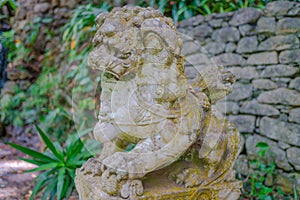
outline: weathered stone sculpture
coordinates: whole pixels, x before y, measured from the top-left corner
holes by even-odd
[[[231,75],[221,69],[222,79],[214,83],[210,90],[204,80],[198,80],[202,90],[197,93],[189,86],[184,73],[184,58],[181,54],[182,42],[171,19],[163,17],[162,13],[151,8],[130,7],[114,8],[110,13],[100,14],[97,18],[97,32],[93,40],[95,47],[89,56],[89,64],[92,68],[101,70],[101,87],[99,121],[96,125],[94,131],[94,138],[103,144],[103,149],[99,157],[88,160],[76,173],[76,186],[81,200],[150,199],[238,199],[241,185],[235,178],[231,170],[238,153],[239,134],[237,130],[227,121],[217,116],[211,105],[212,99],[221,98],[220,91],[227,95],[233,80]]]

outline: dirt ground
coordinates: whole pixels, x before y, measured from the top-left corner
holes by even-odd
[[[14,149],[0,141],[0,160],[1,158],[0,165],[0,200],[25,200],[29,199],[32,190],[34,186],[33,181],[37,174],[38,173],[24,173],[24,171],[34,168],[35,166],[29,163],[17,159],[20,154]]]

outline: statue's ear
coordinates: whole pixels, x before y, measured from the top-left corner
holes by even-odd
[[[144,47],[147,49],[150,49],[160,51],[163,49],[163,41],[159,35],[158,34],[151,31],[144,33],[143,36]]]
[[[100,25],[101,27],[108,15],[108,12],[104,12],[102,13],[101,13],[97,16],[95,22],[96,20],[96,27],[97,29],[100,28]]]

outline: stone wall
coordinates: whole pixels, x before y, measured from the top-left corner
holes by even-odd
[[[300,69],[300,50],[299,46],[300,32],[300,3],[278,1],[270,3],[262,11],[251,8],[241,9],[235,12],[205,16],[200,15],[181,22],[179,29],[199,42],[205,50],[198,51],[191,41],[185,38],[185,43],[191,43],[185,51],[188,60],[193,60],[199,64],[205,53],[216,65],[222,65],[230,70],[237,76],[238,80],[234,85],[233,93],[224,100],[218,102],[216,106],[234,122],[244,137],[244,145],[238,166],[243,174],[247,174],[247,160],[252,158],[256,151],[255,145],[260,141],[268,143],[275,155],[276,163],[279,171],[291,173],[296,171],[300,176]],[[194,78],[196,72],[187,67],[186,71],[189,78]]]
[[[47,66],[62,66],[67,61],[65,58],[65,48],[61,42],[61,34],[60,29],[62,28],[72,15],[73,9],[79,4],[83,3],[84,0],[72,0],[68,1],[62,0],[18,0],[18,7],[13,22],[12,27],[15,32],[15,41],[21,41],[27,49],[30,52],[24,56],[27,56],[14,61],[7,70],[7,74],[8,82],[4,85],[4,89],[2,91],[2,95],[5,93],[12,93],[13,86],[17,85],[22,89],[28,88],[33,80],[37,77],[42,69],[43,63],[47,62]]]
[[[18,7],[11,24],[15,34],[15,42],[24,44],[26,50],[26,54],[24,49],[18,51],[19,58],[8,64],[6,69],[7,75],[7,80],[1,90],[1,98],[6,95],[14,95],[16,86],[18,86],[22,91],[28,89],[38,76],[44,66],[54,67],[59,68],[66,65],[69,62],[66,58],[66,45],[61,42],[61,30],[63,27],[69,20],[72,15],[73,10],[79,5],[88,2],[85,0],[18,0]],[[31,137],[22,136],[28,132],[35,132],[35,127],[31,124],[27,124],[22,127],[15,126],[11,124],[0,124],[0,135],[6,135],[12,138],[12,142],[29,146],[36,143]],[[0,68],[2,63],[1,56],[1,46],[0,49]],[[0,30],[6,27],[0,24]],[[0,85],[1,83],[1,74],[0,76]]]

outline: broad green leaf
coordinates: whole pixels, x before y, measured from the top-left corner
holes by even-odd
[[[58,167],[59,163],[53,162],[54,163],[45,164],[33,169],[25,171],[28,172],[35,172],[45,170],[54,168]]]
[[[49,185],[48,185],[43,193],[42,200],[47,200],[50,196],[52,192],[52,191],[56,189],[57,181],[57,177],[56,177],[52,180],[51,181]]]
[[[61,200],[63,197],[63,192],[62,194],[63,190],[64,180],[65,172],[65,168],[63,167],[59,169],[58,175],[57,190],[57,196],[58,200]]]
[[[269,147],[269,145],[267,143],[263,142],[258,142],[255,147],[258,148],[264,149],[268,149]]]
[[[73,180],[75,180],[75,175],[76,177],[75,171],[76,170],[72,169],[67,168],[67,171],[70,176],[72,179]]]
[[[85,160],[70,160],[67,164],[67,166],[71,168],[75,168],[75,169],[80,166],[86,162]]]
[[[262,183],[260,182],[256,182],[255,184],[255,188],[261,189],[260,188],[262,187]]]
[[[32,164],[40,166],[41,165],[45,164],[45,162],[39,160],[31,159],[23,158],[19,158],[19,159]]]
[[[73,189],[74,191],[75,185],[74,187],[74,182],[72,179],[71,182],[67,189],[65,197],[67,198],[65,199],[69,199],[70,195],[71,196]]]
[[[40,190],[43,183],[44,182],[46,181],[43,179],[39,179],[39,180],[36,184],[35,182],[35,187],[33,188],[31,196],[30,195],[30,200],[32,200],[35,194]]]
[[[35,126],[39,133],[46,145],[59,160],[64,161],[64,155],[59,153],[56,149],[52,142],[51,141],[47,136],[40,128],[38,125],[35,125]]]
[[[276,189],[278,193],[280,196],[284,196],[284,194],[283,190],[279,187],[277,185]]]
[[[71,177],[66,174],[64,178],[65,181],[63,185],[62,193],[61,193],[63,198],[64,197],[66,198],[64,199],[69,199],[69,196],[67,196],[67,191],[69,187],[71,187],[70,181]]]
[[[68,153],[69,157],[68,156],[69,160],[72,156],[73,155],[78,155],[81,151],[84,146],[83,142],[79,139],[77,139],[77,140]]]
[[[258,194],[261,195],[267,195],[273,191],[272,188],[271,188],[264,186],[259,190]]]
[[[48,156],[45,155],[37,151],[15,144],[7,142],[9,143],[6,144],[8,144],[14,148],[34,158],[39,159],[42,161],[49,162],[54,162],[57,161],[53,159]]]

